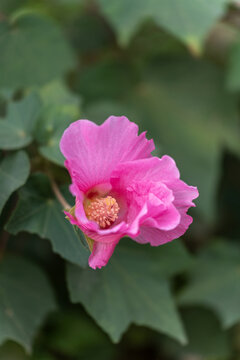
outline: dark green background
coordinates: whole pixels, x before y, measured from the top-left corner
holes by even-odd
[[[239,95],[240,85],[240,9],[236,1],[214,0],[0,0],[0,360],[120,360],[124,359],[183,360],[197,359],[212,360],[240,359],[240,163]],[[183,238],[157,248],[136,244],[128,239],[123,239],[105,269],[94,271],[87,267],[88,250],[85,246],[83,235],[68,223],[52,190],[49,173],[71,205],[75,203],[68,191],[69,177],[63,165],[63,158],[59,150],[59,141],[64,130],[71,122],[81,118],[86,118],[100,124],[110,115],[124,115],[138,124],[141,131],[147,130],[147,138],[153,138],[156,145],[155,155],[169,154],[175,159],[185,182],[198,187],[200,195],[196,202],[197,207],[189,211],[195,220]]]

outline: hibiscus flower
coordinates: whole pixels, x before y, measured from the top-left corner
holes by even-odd
[[[187,214],[188,209],[194,205],[193,200],[198,197],[197,187],[189,186],[180,179],[179,171],[173,159],[166,155],[160,158],[152,156],[151,153],[155,148],[153,140],[147,140],[145,132],[138,136],[138,126],[123,116],[119,117],[111,116],[100,126],[88,120],[79,120],[71,124],[65,131],[60,142],[60,148],[66,159],[65,164],[70,174],[72,181],[70,189],[76,199],[74,209],[65,212],[72,224],[76,225],[82,230],[89,242],[93,244],[91,254],[89,258],[89,266],[95,269],[106,265],[120,239],[126,236],[141,244],[149,243],[153,246],[159,246],[182,236],[192,222],[192,218]]]

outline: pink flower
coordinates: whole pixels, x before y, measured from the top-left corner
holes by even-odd
[[[158,246],[177,238],[185,233],[192,221],[191,217],[187,213],[189,207],[194,206],[192,200],[198,197],[198,191],[196,187],[189,186],[181,180],[179,172],[173,159],[166,155],[161,158],[154,157],[150,154],[155,148],[153,140],[146,140],[146,133],[138,134],[138,125],[129,121],[125,116],[119,117],[111,116],[100,126],[86,120],[79,120],[73,123],[65,130],[60,143],[61,150],[66,159],[65,164],[71,176],[72,182],[70,189],[76,200],[74,212],[66,212],[72,224],[77,225],[84,233],[88,237],[93,240],[93,249],[89,259],[89,266],[95,269],[106,265],[120,239],[125,235],[142,244],[149,243],[153,246]]]

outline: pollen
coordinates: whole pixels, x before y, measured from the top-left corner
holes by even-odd
[[[104,197],[106,198],[100,197],[96,198],[90,201],[89,206],[88,204],[85,208],[85,212],[88,219],[96,222],[100,227],[100,228],[104,228],[108,227],[114,223],[118,217],[118,214],[120,209],[116,199],[110,196]]]

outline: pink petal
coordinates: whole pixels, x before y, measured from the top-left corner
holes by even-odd
[[[107,264],[109,260],[112,255],[116,245],[118,244],[119,238],[117,238],[114,242],[110,243],[108,243],[94,242],[93,250],[89,258],[89,266],[94,269],[103,267]]]
[[[170,230],[174,229],[179,225],[181,218],[179,211],[175,208],[175,206],[171,204],[166,210],[161,213],[158,217],[154,218],[154,223],[152,223],[152,226],[159,228],[157,229],[166,230]]]
[[[121,188],[125,188],[134,181],[141,181],[148,180],[166,183],[174,182],[172,181],[179,179],[179,172],[174,161],[171,157],[165,155],[161,158],[153,157],[145,159],[141,159],[137,161],[131,161],[120,164],[112,174],[111,183],[114,187]]]
[[[153,140],[147,140],[144,133],[138,136],[138,126],[130,121],[124,116],[120,117],[110,116],[100,127],[87,120],[80,120],[73,123],[65,130],[60,143],[60,149],[67,160],[66,165],[69,171],[73,181],[77,184],[80,190],[85,192],[96,185],[109,182],[110,175],[119,163],[126,161],[149,157],[154,149],[154,145]]]
[[[178,238],[184,234],[192,222],[192,217],[187,214],[186,213],[187,209],[183,210],[183,209],[179,211],[181,216],[181,220],[179,224],[175,229],[168,231],[161,230],[156,228],[142,225],[141,228],[140,235],[133,239],[136,241],[143,244],[148,243],[149,243],[153,246],[157,246],[162,245],[168,242]]]
[[[168,189],[168,187],[162,183],[160,182],[156,182],[151,186],[150,191],[151,191],[148,197],[148,202],[147,200],[148,208],[148,216],[152,218],[156,218],[156,219],[160,218],[165,222],[169,216],[173,218],[177,217],[174,222],[178,221],[179,224],[179,215],[175,208],[172,204],[174,200],[174,196],[172,190]],[[173,222],[173,219],[169,219],[169,221]],[[150,180],[149,183],[151,183]]]
[[[174,193],[174,198],[175,196],[174,202],[175,206],[180,207],[193,207],[197,206],[193,203],[193,200],[197,198],[199,194],[197,187],[190,186],[185,183],[181,180],[179,178],[179,180],[172,182],[169,186]]]
[[[125,236],[128,236],[132,238],[137,236],[139,234],[140,230],[140,224],[147,215],[148,211],[147,208],[147,204],[144,204],[142,208],[136,207],[133,211],[131,208],[130,212],[134,211],[135,212],[135,216],[132,215],[134,214],[129,214],[129,217],[133,219],[130,220],[130,225],[129,223],[126,233],[125,231]]]

